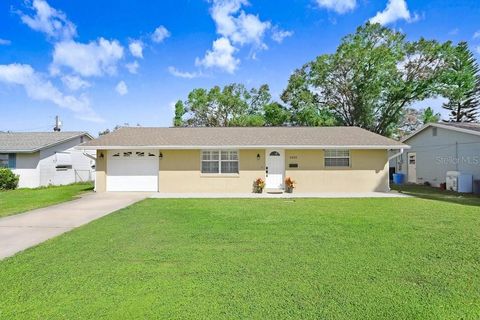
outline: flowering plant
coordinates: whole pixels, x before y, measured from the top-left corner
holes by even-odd
[[[253,186],[253,188],[255,193],[262,193],[263,190],[265,186],[265,182],[262,178],[258,178],[254,181]]]
[[[287,192],[291,193],[295,187],[296,182],[290,177],[287,177],[285,180],[286,192]]]

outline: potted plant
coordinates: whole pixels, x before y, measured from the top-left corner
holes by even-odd
[[[292,193],[294,188],[295,188],[295,184],[296,182],[289,177],[288,176],[285,180],[285,192],[290,193]]]
[[[262,178],[258,178],[254,181],[253,186],[253,192],[256,193],[262,193],[265,186],[265,182]]]

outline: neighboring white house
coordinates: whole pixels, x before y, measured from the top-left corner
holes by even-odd
[[[448,171],[458,171],[462,173],[473,175],[474,180],[480,179],[480,124],[472,123],[431,123],[424,126],[401,141],[411,146],[410,150],[401,156],[396,158],[391,161],[390,166],[396,168],[396,172],[405,173],[407,182],[414,183],[423,184],[427,182],[437,187],[442,183],[446,182],[446,175]]]
[[[94,157],[87,156],[81,151],[74,149],[75,146],[93,139],[88,133],[84,132],[7,132],[5,133],[0,133],[0,167],[6,167],[11,168],[14,173],[20,175],[19,187],[33,188],[41,186],[54,185],[61,185],[84,181],[91,181],[94,177],[94,168],[95,164]]]

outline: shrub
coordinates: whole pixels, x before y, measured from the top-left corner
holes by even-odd
[[[0,168],[0,190],[12,190],[18,188],[19,176],[14,174],[10,169],[6,168]]]

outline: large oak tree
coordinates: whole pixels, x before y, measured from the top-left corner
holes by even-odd
[[[401,120],[404,109],[417,101],[441,94],[444,87],[444,79],[448,77],[448,67],[453,55],[453,48],[450,42],[442,43],[432,40],[421,39],[413,42],[406,41],[405,35],[377,24],[368,23],[358,28],[356,32],[343,38],[335,53],[321,55],[294,72],[282,96],[282,100],[293,108],[292,117],[300,117],[304,114],[314,115],[315,117],[332,115],[330,121],[337,121],[342,125],[362,127],[383,135],[392,135]]]

